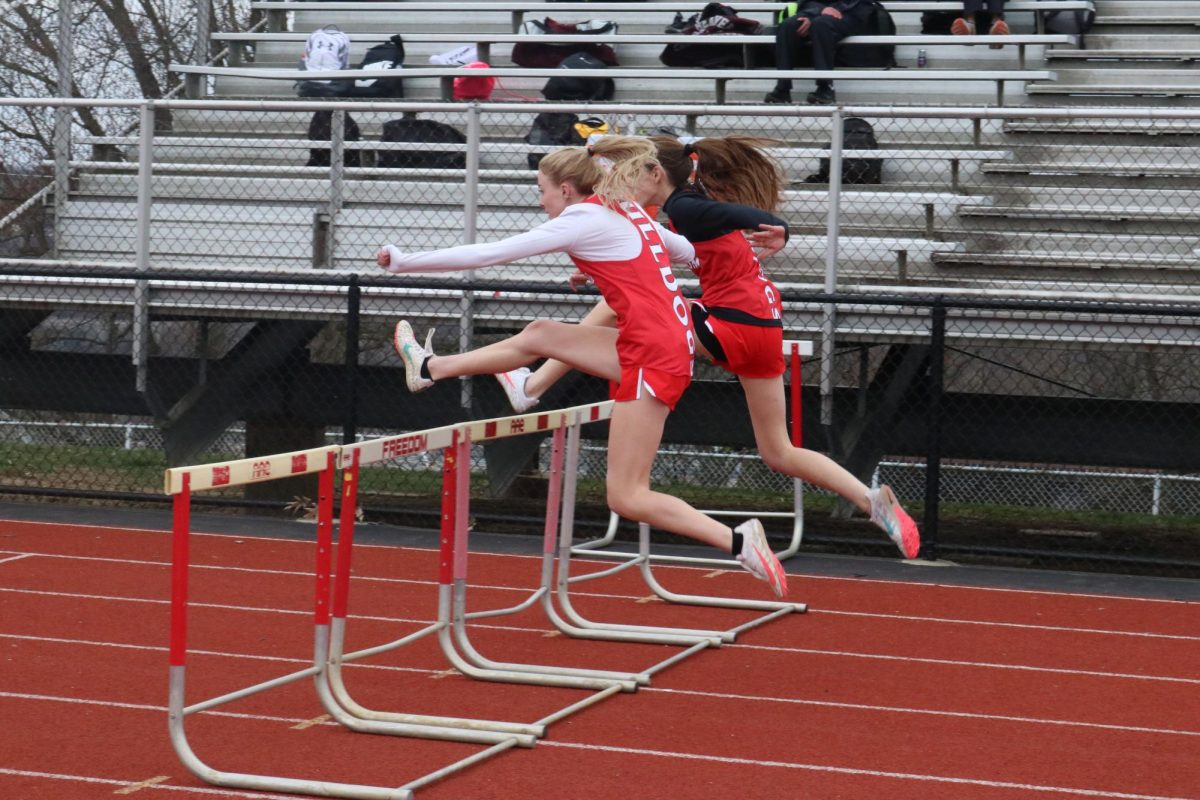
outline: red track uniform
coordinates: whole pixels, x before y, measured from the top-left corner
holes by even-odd
[[[693,269],[700,282],[702,298],[693,311],[697,335],[714,357],[714,363],[741,377],[768,378],[781,375],[786,369],[782,351],[782,308],[777,287],[763,274],[760,262],[742,232],[766,224],[786,226],[784,221],[766,212],[743,205],[719,202],[695,191],[678,190],[663,204],[672,228],[693,242],[699,264]]]
[[[642,238],[642,250],[636,258],[617,261],[590,260],[572,253],[571,257],[579,269],[590,277],[617,316],[617,352],[622,374],[620,384],[612,388],[612,398],[619,401],[637,399],[644,389],[672,409],[690,382],[695,348],[688,305],[680,292],[663,242],[650,218],[636,203],[627,203],[614,210],[636,227]],[[598,198],[593,196],[584,202],[600,204]]]

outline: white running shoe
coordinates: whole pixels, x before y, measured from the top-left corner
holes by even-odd
[[[476,46],[472,44],[462,46],[458,48],[429,56],[429,63],[436,65],[455,66],[459,66],[464,65],[478,61]]]
[[[735,557],[746,570],[759,579],[767,582],[777,597],[784,597],[788,591],[786,575],[781,564],[769,546],[762,524],[758,519],[751,519],[736,527],[735,531],[743,535],[742,552]]]
[[[871,508],[870,520],[884,530],[908,560],[918,557],[920,549],[920,534],[915,522],[899,503],[890,487],[885,484],[877,488],[869,489],[867,493]]]
[[[411,326],[407,321],[401,320],[395,325],[393,345],[396,351],[402,358],[406,372],[406,382],[409,390],[413,393],[423,391],[434,384],[433,379],[423,378],[420,373],[421,368],[427,358],[432,355],[431,344],[434,329],[429,330],[424,346],[419,345],[414,336]]]
[[[527,366],[510,371],[494,375],[502,387],[513,409],[518,413],[524,413],[538,404],[539,398],[528,396],[525,392],[526,383],[531,374],[531,370]]]

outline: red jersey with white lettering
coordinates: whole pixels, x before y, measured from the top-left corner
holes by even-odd
[[[700,301],[716,316],[723,316],[717,309],[735,310],[758,320],[781,321],[782,308],[777,287],[764,275],[760,262],[742,231],[734,231],[707,241],[693,241],[699,264],[694,270],[699,280],[702,294]],[[745,324],[749,321],[739,317],[734,320]]]
[[[591,278],[617,316],[617,352],[622,371],[640,368],[659,371],[674,376],[691,376],[695,346],[688,306],[673,275],[667,251],[654,225],[643,209],[635,203],[629,202],[606,207],[629,220],[642,235],[642,250],[636,258],[618,261],[590,261],[571,254],[578,269]],[[592,196],[583,202],[603,205],[598,197]]]

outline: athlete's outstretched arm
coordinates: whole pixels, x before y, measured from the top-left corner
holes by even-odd
[[[567,251],[576,241],[579,228],[560,215],[529,231],[496,242],[462,245],[441,250],[406,253],[390,244],[384,245],[376,256],[379,266],[392,273],[455,271],[476,269],[504,264],[542,254]]]

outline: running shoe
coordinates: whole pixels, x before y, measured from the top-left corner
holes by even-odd
[[[757,578],[768,583],[777,597],[784,597],[787,593],[787,578],[782,566],[769,545],[761,522],[757,519],[751,519],[736,527],[735,531],[743,535],[742,551],[735,557],[745,569]]]
[[[429,56],[429,63],[436,65],[451,66],[461,66],[474,62],[478,60],[476,45],[465,45],[455,49],[441,53],[435,54]]]
[[[1010,29],[1006,22],[1002,19],[996,19],[991,25],[989,31],[989,35],[1005,36],[1010,35]],[[1000,49],[1003,47],[1002,43],[989,45],[990,49]]]
[[[920,536],[916,523],[901,506],[889,486],[884,485],[877,488],[869,489],[868,493],[871,509],[870,520],[884,530],[901,551],[905,558],[912,559],[918,556],[920,549]]]
[[[507,372],[500,373],[495,376],[502,387],[513,409],[519,413],[524,413],[538,404],[538,398],[528,396],[525,392],[526,383],[532,372],[527,366]]]
[[[976,30],[975,23],[962,17],[958,17],[951,23],[950,32],[954,35],[976,35]]]
[[[395,325],[393,345],[396,351],[403,360],[406,372],[406,381],[408,389],[413,393],[422,391],[433,385],[434,381],[421,376],[421,368],[427,358],[433,355],[431,348],[431,342],[434,332],[434,328],[429,330],[424,346],[419,345],[414,336],[411,326],[407,321],[401,320]]]

